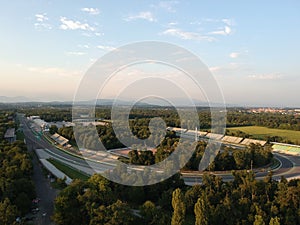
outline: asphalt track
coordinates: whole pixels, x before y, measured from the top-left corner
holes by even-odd
[[[46,149],[47,154],[56,159],[60,161],[86,173],[91,175],[95,173],[100,173],[115,168],[115,161],[106,158],[100,162],[95,160],[90,160],[84,159],[67,153],[63,151],[58,149],[53,145],[47,141],[42,138],[37,138],[30,129],[26,120],[24,117],[20,119],[22,120],[24,134],[26,138],[26,141],[30,141],[36,149]],[[283,176],[287,178],[287,179],[300,178],[300,157],[279,153],[274,153],[275,158],[277,158],[280,163],[280,167],[272,171],[273,173],[273,178],[278,180]],[[201,183],[202,179],[202,174],[197,172],[193,173],[182,173],[183,178],[186,184],[191,185]],[[214,172],[213,174],[221,176],[224,181],[229,181],[233,179],[233,176],[230,174],[224,174],[224,172]],[[264,171],[262,172],[256,172],[256,179],[263,179],[268,173],[268,171]],[[99,157],[103,159],[105,158]]]

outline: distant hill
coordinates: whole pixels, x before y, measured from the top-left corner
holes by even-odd
[[[0,103],[13,103],[18,104],[27,103],[33,105],[73,105],[73,101],[45,101],[37,100],[29,98],[22,96],[10,97],[4,96],[0,96]],[[96,101],[96,106],[110,106],[114,104],[120,106],[128,106],[132,105],[133,101],[134,100],[128,100],[102,99],[99,99],[95,100],[89,100],[76,102],[81,105],[94,105]],[[180,107],[190,107],[196,105],[194,106],[201,107],[207,107],[210,105],[206,102],[204,102],[199,100],[193,99],[193,104],[188,101],[187,99],[181,98],[176,98],[172,99],[168,99],[175,104],[175,106]],[[158,106],[171,106],[168,103],[159,99],[154,99],[148,100],[146,99],[145,101],[136,103],[135,106],[145,107]],[[209,104],[214,107],[218,107],[222,104],[214,103]],[[234,105],[226,105],[229,106],[229,107]]]
[[[14,103],[25,102],[29,102],[33,100],[23,96],[10,97],[4,96],[0,96],[0,102],[3,103]]]

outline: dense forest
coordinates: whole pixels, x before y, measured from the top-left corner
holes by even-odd
[[[99,175],[94,175],[86,182],[77,180],[63,190],[55,201],[55,208],[54,221],[59,225],[85,225],[90,224],[117,225],[146,224],[179,225],[187,224],[204,225],[217,225],[222,224],[227,225],[293,225],[300,224],[300,180],[286,181],[283,177],[280,182],[273,180],[271,174],[263,180],[256,180],[254,173],[244,171],[234,172],[234,180],[229,182],[223,182],[221,178],[211,175],[204,175],[202,184],[191,187],[185,186],[178,175],[160,183],[151,186],[135,187],[123,186],[109,181]]]
[[[266,165],[270,163],[273,157],[270,146],[264,146],[252,144],[246,147],[246,149],[242,150],[235,149],[230,147],[225,147],[223,146],[221,151],[217,155],[214,160],[207,169],[209,171],[223,171],[251,169],[251,166],[256,167],[260,167]],[[198,170],[198,166],[203,155],[206,147],[207,143],[202,141],[197,143],[198,144],[196,149],[188,163],[185,165],[184,169],[191,170]]]
[[[239,150],[229,147],[223,146],[220,152],[210,164],[207,170],[210,171],[225,171],[236,170],[251,169],[251,165],[253,168],[260,167],[266,165],[270,163],[273,157],[270,146],[264,146],[252,144],[243,150]],[[174,151],[176,144],[176,139],[168,138],[159,145],[155,154],[151,151],[147,151],[142,149],[140,151],[137,147],[128,153],[129,159],[127,160],[122,160],[123,162],[127,162],[131,164],[144,165],[149,165],[163,161],[166,158]],[[203,141],[199,141],[194,152],[193,152],[192,156],[187,163],[183,168],[183,170],[192,170],[197,171],[200,162],[204,154],[207,144],[207,143]]]
[[[10,111],[1,111],[0,114],[0,181],[0,224],[7,225],[15,224],[16,218],[25,215],[30,209],[32,200],[35,196],[35,190],[32,180],[31,182],[32,168],[32,163],[27,151],[26,145],[21,141],[16,141],[11,144],[4,140],[4,132],[9,127],[17,127],[13,119],[14,113]]]
[[[258,114],[256,113],[251,113],[244,110],[233,108],[227,108],[227,127],[244,126],[250,126],[252,125],[283,129],[296,130],[300,131],[300,117],[292,114],[272,113],[267,112]],[[134,107],[130,114],[130,119],[141,119],[157,117],[163,118],[168,126],[173,126],[178,127],[181,125],[179,117],[176,110],[170,107],[156,107],[150,108]],[[72,121],[72,109],[69,107],[61,107],[57,108],[49,107],[45,107],[41,108],[36,108],[20,110],[28,115],[38,115],[46,121]],[[201,129],[210,129],[211,117],[209,108],[204,107],[202,108],[198,108],[199,118]],[[95,117],[101,119],[110,119],[111,112],[109,107],[101,106],[103,107],[97,107],[95,113]]]

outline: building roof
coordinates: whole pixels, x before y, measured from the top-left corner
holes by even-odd
[[[53,139],[57,139],[60,135],[57,133],[54,134],[50,137]]]
[[[48,124],[47,122],[39,118],[33,120],[34,122],[35,123],[39,126],[44,126]]]
[[[64,145],[68,143],[70,141],[64,137],[59,135],[59,134],[56,133],[52,135],[51,138],[59,144],[63,146]]]
[[[15,128],[8,128],[5,133],[4,138],[14,138],[15,136]]]

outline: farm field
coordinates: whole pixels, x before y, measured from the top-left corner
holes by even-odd
[[[258,126],[245,126],[241,127],[237,127],[227,128],[229,130],[233,132],[239,130],[243,132],[253,136],[253,138],[258,139],[265,139],[269,136],[278,136],[283,138],[284,139],[289,140],[293,142],[299,142],[300,140],[300,131],[286,130],[280,129],[276,129]]]

